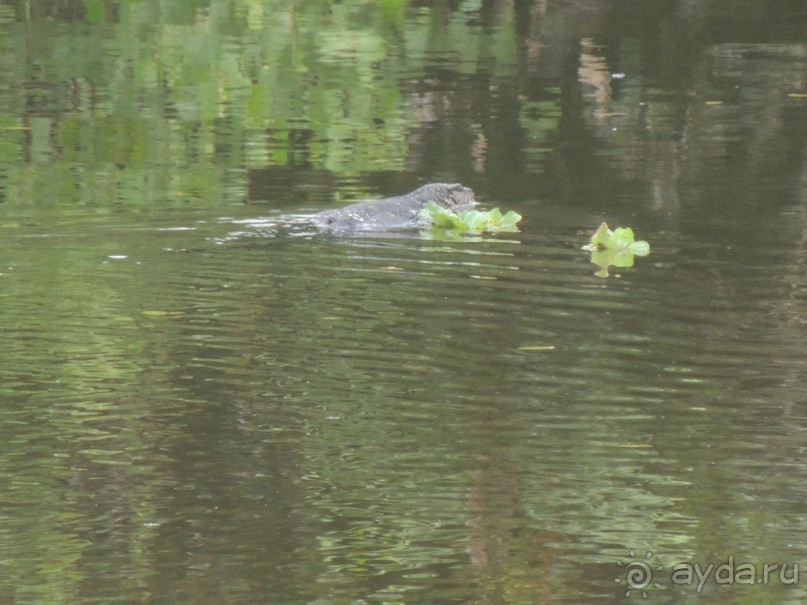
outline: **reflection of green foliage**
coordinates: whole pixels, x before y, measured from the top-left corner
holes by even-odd
[[[0,128],[0,174],[7,202],[54,199],[53,173],[66,177],[57,199],[97,204],[201,201],[211,203],[243,200],[246,185],[245,169],[305,164],[341,175],[402,170],[408,161],[410,129],[417,126],[422,105],[442,102],[436,98],[412,100],[407,75],[422,73],[438,56],[447,69],[470,74],[482,68],[499,78],[513,78],[518,39],[504,14],[494,36],[465,17],[464,11],[446,13],[441,7],[409,9],[403,0],[347,0],[343,2],[251,0],[158,3],[153,0],[123,3],[86,0],[83,23],[46,20],[34,11],[31,18],[38,35],[31,37],[21,22],[6,23],[0,45],[0,68],[9,82],[24,83],[24,95],[0,93],[5,111]],[[210,189],[198,186],[199,175],[185,175],[188,165],[196,165]],[[546,128],[552,128],[558,120],[548,108]],[[474,1],[465,10],[479,8]]]
[[[556,89],[549,90],[559,97],[551,100],[531,101],[523,101],[518,121],[529,137],[530,143],[524,150],[530,160],[537,163],[542,161],[552,148],[548,140],[550,133],[557,127],[561,114],[559,101],[560,91]]]
[[[647,256],[650,252],[649,244],[645,241],[635,241],[633,230],[629,228],[618,228],[612,231],[608,227],[604,222],[592,237],[590,243],[582,248],[592,252],[591,262],[602,268],[595,274],[600,277],[608,277],[608,267],[633,267],[635,256]]]
[[[503,215],[498,208],[487,211],[472,210],[456,213],[440,206],[433,202],[428,202],[420,214],[430,220],[434,228],[449,231],[455,231],[461,233],[480,234],[486,231],[491,232],[509,232],[518,231],[516,224],[523,218],[517,212],[510,211]]]

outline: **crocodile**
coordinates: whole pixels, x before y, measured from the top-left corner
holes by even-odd
[[[460,184],[431,183],[423,186],[407,194],[378,200],[364,201],[352,204],[342,208],[322,211],[313,216],[314,224],[324,230],[341,231],[381,231],[424,227],[429,224],[428,219],[421,216],[421,211],[430,200],[442,207],[456,212],[469,209],[477,204],[472,190]]]

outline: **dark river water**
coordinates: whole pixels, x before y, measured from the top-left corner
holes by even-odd
[[[807,602],[807,5],[800,1],[618,0],[362,1],[43,1],[0,4],[0,603],[443,604],[515,605],[543,603],[792,604]],[[521,213],[520,231],[464,239],[417,231],[356,236],[319,233],[305,217],[356,200],[400,194],[435,180],[472,186],[482,206]],[[602,277],[584,246],[601,223],[632,228],[652,253]]]

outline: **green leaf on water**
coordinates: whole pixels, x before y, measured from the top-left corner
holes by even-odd
[[[429,201],[420,213],[431,220],[433,226],[444,229],[458,229],[462,227],[462,223],[456,214],[442,207],[431,201]]]
[[[601,251],[607,249],[612,233],[608,228],[607,224],[603,223],[598,229],[592,237],[590,243],[582,247],[590,251]]]
[[[611,235],[611,247],[614,247],[618,249],[624,249],[634,242],[634,234],[632,228],[616,228]]]
[[[604,222],[591,238],[590,243],[582,247],[591,252],[591,262],[599,266],[600,270],[595,275],[602,277],[608,277],[608,267],[633,267],[635,256],[647,256],[650,252],[650,245],[645,241],[635,241],[635,236],[632,228],[618,228],[612,231],[608,227]]]
[[[637,242],[632,242],[628,247],[628,251],[635,255],[641,257],[646,256],[650,253],[650,249],[649,244],[645,241],[639,241]]]
[[[506,213],[498,219],[497,225],[500,230],[517,230],[516,224],[521,221],[522,217],[519,213],[511,210]],[[495,209],[498,213],[498,208]]]

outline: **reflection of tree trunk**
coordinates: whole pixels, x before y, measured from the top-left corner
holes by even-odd
[[[489,466],[490,458],[483,455],[478,457],[482,467],[473,472],[473,481],[468,496],[468,508],[472,516],[467,523],[471,530],[471,541],[466,551],[470,555],[472,563],[480,569],[494,568],[501,564],[506,556],[506,549],[502,548],[503,537],[519,524],[515,521],[516,508],[515,501],[519,489],[512,469],[493,470]]]
[[[550,545],[570,541],[570,537],[563,533],[551,530],[536,529],[533,521],[519,509],[518,498],[521,488],[518,478],[524,476],[524,470],[507,455],[493,455],[481,454],[477,456],[479,467],[472,475],[472,483],[468,491],[469,535],[466,551],[473,566],[480,571],[482,580],[478,580],[485,592],[486,602],[497,603],[513,602],[514,597],[538,603],[552,603],[557,592],[554,585],[556,552]]]
[[[487,139],[480,124],[472,122],[471,127],[475,135],[471,150],[471,154],[473,161],[474,172],[478,174],[483,174],[485,170],[487,155]]]
[[[578,80],[589,90],[584,90],[583,94],[590,99],[593,112],[594,121],[599,127],[606,128],[610,127],[610,119],[613,114],[611,107],[611,75],[604,58],[593,53],[595,48],[593,40],[586,38],[581,41],[581,50],[578,71]]]

